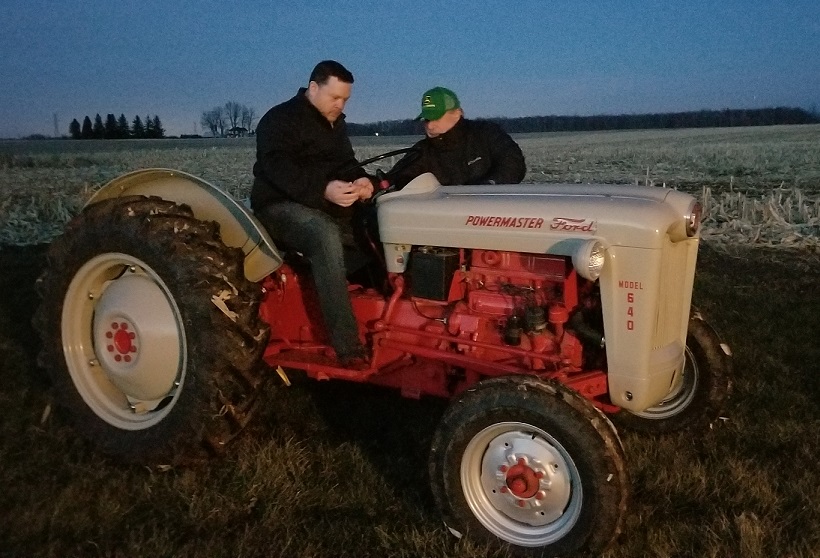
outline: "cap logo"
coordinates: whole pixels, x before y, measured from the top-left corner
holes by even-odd
[[[436,106],[434,102],[432,100],[430,95],[426,95],[423,97],[422,104],[423,108],[435,108]]]

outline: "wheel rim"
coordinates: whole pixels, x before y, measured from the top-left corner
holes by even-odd
[[[467,445],[462,459],[460,475],[466,501],[478,521],[492,534],[512,544],[528,547],[544,546],[560,539],[575,525],[581,512],[583,497],[579,473],[574,462],[565,448],[546,432],[529,424],[518,422],[505,422],[492,425],[479,432]]]
[[[186,366],[186,341],[180,313],[166,285],[150,267],[139,259],[120,253],[106,253],[89,260],[75,274],[66,292],[61,321],[63,351],[69,373],[76,388],[88,407],[99,417],[115,427],[128,430],[142,430],[158,424],[169,414],[181,392]]]
[[[672,417],[678,414],[689,406],[695,396],[699,380],[699,368],[696,360],[688,345],[685,350],[684,365],[681,380],[676,385],[658,405],[648,408],[641,412],[634,412],[635,415],[647,419],[660,420]]]

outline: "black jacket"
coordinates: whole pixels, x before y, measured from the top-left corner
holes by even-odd
[[[327,183],[334,179],[351,180],[366,175],[362,169],[344,172],[340,171],[357,163],[351,143],[347,135],[344,114],[332,125],[309,101],[305,95],[306,88],[301,88],[294,97],[270,109],[260,120],[256,128],[257,144],[257,158],[253,168],[254,180],[251,192],[251,205],[254,210],[259,210],[272,203],[288,200],[335,214],[335,206],[323,198]]]
[[[392,182],[398,186],[402,187],[415,177],[425,172],[432,172],[442,185],[501,184],[520,183],[526,173],[526,164],[520,148],[510,136],[497,124],[488,121],[461,119],[448,132],[434,138],[426,138],[413,145],[420,150],[420,157],[411,163],[407,162],[414,156],[412,152],[394,166]]]

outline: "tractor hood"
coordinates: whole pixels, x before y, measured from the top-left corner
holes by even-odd
[[[667,234],[673,242],[687,239],[685,217],[691,209],[694,197],[668,188],[629,185],[535,184],[463,186],[441,186],[432,174],[426,173],[416,178],[401,191],[382,195],[378,200],[378,217],[381,241],[385,243],[520,251],[534,253],[572,254],[579,240],[598,239],[605,245],[653,249],[660,249]]]

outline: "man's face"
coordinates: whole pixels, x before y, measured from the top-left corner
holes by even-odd
[[[352,84],[341,81],[334,76],[331,76],[326,83],[321,85],[316,82],[310,81],[307,92],[307,98],[332,125],[343,112],[345,105],[351,94]]]
[[[442,117],[437,120],[429,121],[425,121],[425,132],[428,137],[433,138],[445,133],[449,131],[459,120],[462,116],[463,112],[460,108],[447,111]]]

